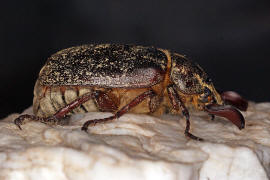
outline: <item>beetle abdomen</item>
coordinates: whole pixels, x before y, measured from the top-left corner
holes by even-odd
[[[100,45],[86,45],[74,47],[62,50],[50,57],[40,72],[39,79],[42,85],[52,86],[83,85],[99,87],[116,88],[136,88],[149,87],[163,81],[167,68],[167,57],[164,52],[152,47],[146,47],[130,45],[102,44]]]
[[[87,87],[65,86],[43,86],[39,84],[39,81],[37,81],[35,86],[34,93],[33,108],[34,114],[40,117],[48,117],[54,114],[60,109],[64,107],[68,104],[75,100],[79,97],[83,95],[92,91],[91,88]],[[74,109],[71,113],[83,113],[87,112],[96,111],[98,110],[93,100],[91,99],[86,102],[80,106]]]

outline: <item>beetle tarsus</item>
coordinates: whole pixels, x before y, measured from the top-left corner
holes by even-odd
[[[189,132],[185,131],[185,136],[197,141],[204,141],[204,139],[196,136],[192,134]]]
[[[203,141],[203,139],[194,135],[189,132],[190,128],[190,123],[189,118],[186,118],[186,124],[185,135],[190,138],[194,140],[201,141]]]
[[[21,130],[22,130],[21,126],[22,124],[22,120],[20,118],[16,118],[14,121],[14,124]]]
[[[22,130],[21,125],[22,125],[24,120],[27,119],[33,119],[33,120],[37,119],[37,117],[33,115],[25,114],[24,115],[20,115],[19,117],[14,120],[14,124],[21,130]]]
[[[116,115],[112,116],[102,119],[97,119],[86,121],[83,125],[81,129],[83,131],[87,132],[89,126],[91,125],[95,126],[94,125],[98,123],[103,123],[114,120],[114,119],[118,117],[114,116]]]
[[[185,136],[186,136],[194,140],[201,141],[203,141],[203,139],[194,135],[189,132],[190,130],[190,123],[188,110],[183,106],[184,110],[182,112],[186,119],[186,123]]]
[[[24,114],[25,115],[20,115],[19,117],[14,120],[14,124],[18,126],[17,127],[21,130],[22,130],[21,126],[26,119],[28,119],[44,123],[45,124],[61,124],[59,123],[63,120],[61,119],[59,119],[54,116],[46,117],[39,117],[34,115]]]
[[[211,114],[209,114],[210,117],[212,121],[215,119],[215,115]]]

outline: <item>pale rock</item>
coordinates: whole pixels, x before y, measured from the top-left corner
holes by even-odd
[[[248,111],[243,113],[246,120],[246,127],[241,131],[226,119],[216,117],[212,122],[205,112],[191,112],[191,132],[196,135],[205,139],[204,143],[188,139],[184,136],[185,120],[182,116],[170,115],[165,115],[159,118],[146,115],[127,114],[110,123],[97,125],[89,128],[88,134],[80,130],[82,124],[87,120],[109,116],[112,114],[97,112],[73,115],[69,123],[63,126],[50,126],[37,122],[28,122],[22,126],[22,131],[12,123],[19,114],[13,114],[0,121],[0,179],[14,179],[18,180],[31,179],[56,179],[60,180],[75,179],[103,179],[118,180],[153,179],[157,180],[186,179],[220,180],[225,179],[268,179],[270,175],[270,103],[250,104]],[[31,113],[30,107],[25,113]]]

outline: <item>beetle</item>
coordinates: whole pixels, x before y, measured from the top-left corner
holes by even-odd
[[[227,118],[241,130],[245,125],[245,121],[243,116],[238,109],[242,110],[246,110],[248,102],[235,92],[226,92],[221,94],[216,91],[212,81],[201,67],[196,63],[189,60],[183,55],[165,49],[132,45],[110,44],[90,44],[65,49],[58,52],[49,57],[40,72],[34,88],[33,110],[34,115],[23,114],[13,121],[20,128],[26,118],[48,124],[60,124],[63,119],[73,113],[81,113],[94,111],[113,112],[115,115],[105,118],[86,121],[82,126],[82,130],[87,131],[89,125],[108,122],[120,117],[127,112],[136,113],[146,113],[156,115],[160,115],[167,111],[179,114],[182,113],[186,120],[185,135],[195,140],[204,140],[194,135],[190,131],[190,118],[188,109],[191,105],[198,110],[205,111],[213,117],[216,115]],[[232,104],[233,105],[226,105],[226,101]]]

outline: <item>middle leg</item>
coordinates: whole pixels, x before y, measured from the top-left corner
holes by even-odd
[[[114,119],[118,118],[129,111],[132,108],[136,106],[140,103],[145,99],[148,97],[154,97],[156,94],[152,89],[141,94],[134,99],[128,104],[123,107],[123,108],[118,111],[112,116],[106,118],[100,119],[96,119],[87,121],[84,123],[82,128],[80,128],[84,131],[87,131],[89,125],[95,125],[97,123],[102,123],[110,121]]]

